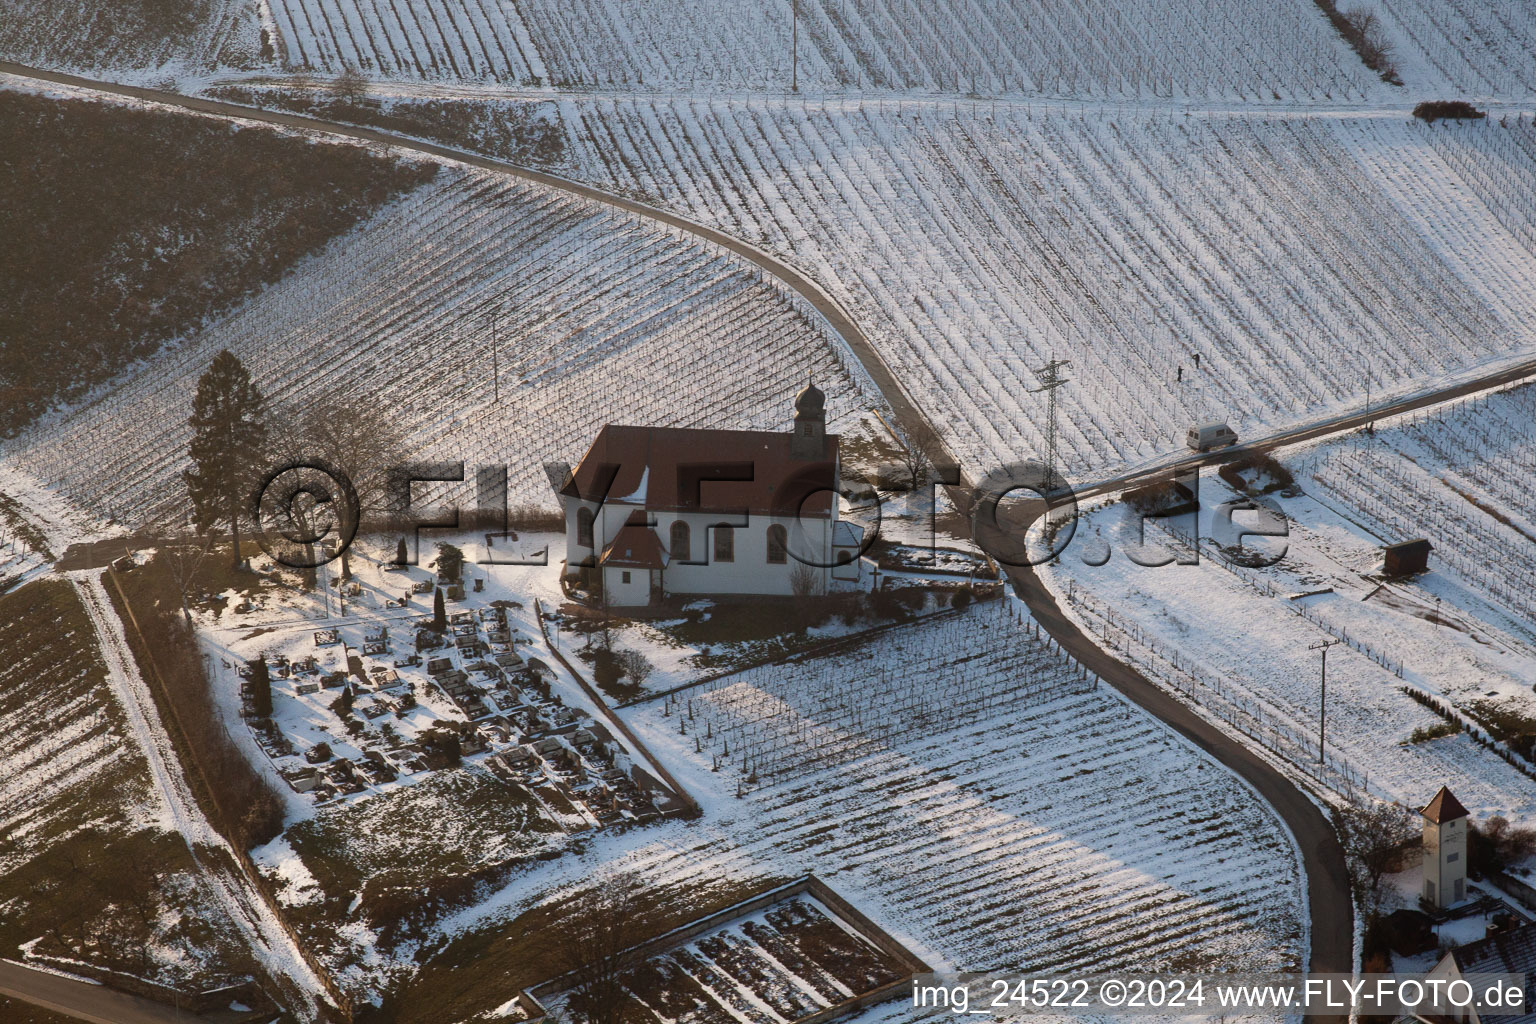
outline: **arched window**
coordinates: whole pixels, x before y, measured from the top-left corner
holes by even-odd
[[[671,539],[670,552],[670,561],[674,563],[679,562],[688,562],[691,558],[691,542],[690,529],[687,522],[679,520],[672,524],[670,534]]]
[[[714,550],[713,554],[715,562],[729,563],[734,561],[734,530],[729,524],[716,524],[714,528]]]
[[[594,546],[594,513],[584,506],[578,509],[576,517],[577,531],[577,545],[590,548]]]
[[[787,556],[787,530],[782,524],[771,524],[767,529],[767,562],[773,564],[785,564]]]

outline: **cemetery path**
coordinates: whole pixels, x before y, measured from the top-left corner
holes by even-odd
[[[95,631],[111,688],[124,710],[130,730],[147,761],[153,783],[166,812],[165,826],[182,834],[199,869],[207,897],[223,907],[230,921],[244,936],[250,950],[276,980],[291,992],[302,993],[306,1005],[287,1008],[311,1020],[317,1012],[316,997],[323,987],[267,899],[239,866],[233,850],[203,814],[181,769],[174,746],[160,719],[158,708],[132,654],[123,627],[98,573],[79,573],[70,575]]]

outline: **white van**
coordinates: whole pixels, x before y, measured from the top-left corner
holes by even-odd
[[[1206,452],[1216,448],[1228,447],[1236,444],[1239,437],[1223,422],[1210,422],[1191,427],[1187,434],[1187,444],[1190,449],[1197,452]]]

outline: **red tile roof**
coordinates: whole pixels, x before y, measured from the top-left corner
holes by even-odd
[[[668,562],[668,556],[654,530],[647,523],[646,513],[635,511],[619,530],[600,558],[599,565],[606,567],[652,569],[664,569]]]
[[[585,500],[639,505],[649,511],[735,513],[825,518],[831,514],[836,499],[838,435],[827,435],[822,460],[794,460],[790,454],[791,432],[668,428],[609,425],[604,427],[561,490],[563,494]]]
[[[1421,812],[1423,816],[1433,823],[1439,824],[1469,816],[1469,813],[1446,787],[1442,786],[1435,796]]]

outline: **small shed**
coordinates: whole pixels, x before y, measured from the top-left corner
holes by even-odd
[[[1401,577],[1427,571],[1429,553],[1433,550],[1431,543],[1426,539],[1420,538],[1387,545],[1383,549],[1384,560],[1382,573],[1389,577]]]

